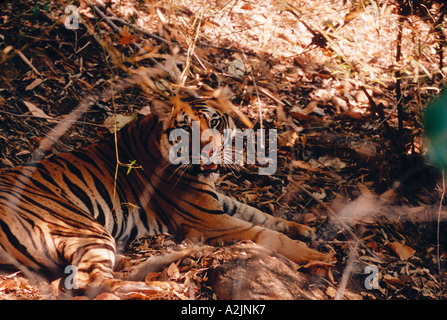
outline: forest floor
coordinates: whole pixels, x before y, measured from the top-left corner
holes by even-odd
[[[134,86],[107,96],[113,86],[135,70],[147,71],[157,61],[190,88],[229,88],[233,94],[231,101],[259,128],[278,128],[278,168],[274,175],[258,176],[256,167],[248,165],[235,172],[222,172],[218,187],[225,193],[275,216],[307,224],[315,229],[318,238],[310,246],[335,255],[334,267],[300,267],[296,273],[306,275],[307,281],[318,286],[322,299],[446,299],[447,210],[443,204],[445,191],[439,171],[425,162],[422,113],[426,105],[445,86],[447,69],[439,61],[439,37],[432,23],[440,13],[435,4],[429,19],[426,14],[398,16],[398,3],[390,1],[294,1],[292,5],[283,0],[175,1],[150,1],[112,0],[94,10],[84,0],[76,5],[82,18],[77,29],[67,7],[72,1],[2,1],[0,11],[0,168],[23,164],[35,156],[44,137],[86,98],[93,97],[96,101],[58,140],[45,155],[70,151],[97,141],[110,130],[110,121],[118,114],[128,118],[147,113],[150,96],[173,88],[166,82],[157,87]],[[193,254],[168,264],[164,269],[147,275],[145,279],[178,282],[177,290],[146,295],[139,293],[125,297],[135,299],[219,299],[212,274],[225,260],[230,260],[229,246],[215,247],[203,246]],[[45,299],[62,298],[55,282],[49,285],[30,281],[15,273],[0,275],[0,299]],[[127,248],[119,272],[124,273],[137,261],[182,249],[168,234],[140,239]],[[402,33],[400,59],[396,60],[400,29]],[[235,244],[235,253],[242,248],[243,244]]]

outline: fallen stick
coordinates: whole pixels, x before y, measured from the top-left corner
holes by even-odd
[[[42,77],[42,75],[32,64],[22,52],[16,49],[13,51],[30,67],[33,71],[35,73],[39,76]]]

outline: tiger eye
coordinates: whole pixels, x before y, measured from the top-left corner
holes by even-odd
[[[212,119],[210,122],[210,127],[212,128],[217,127],[218,123],[219,125],[219,120],[217,119]]]

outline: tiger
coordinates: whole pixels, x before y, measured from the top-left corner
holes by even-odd
[[[0,171],[0,268],[23,266],[51,280],[64,277],[67,266],[75,266],[76,291],[92,297],[102,292],[123,292],[148,288],[147,283],[114,278],[113,269],[116,260],[118,243],[127,243],[145,234],[171,233],[177,240],[205,241],[210,244],[249,240],[277,252],[299,264],[304,264],[312,260],[328,261],[328,255],[312,249],[296,238],[311,238],[315,235],[311,227],[278,218],[236,200],[217,191],[215,182],[221,165],[207,162],[202,156],[200,163],[192,164],[173,163],[169,153],[177,141],[169,137],[174,129],[190,130],[193,121],[198,121],[201,132],[211,128],[219,132],[236,127],[230,113],[218,108],[203,99],[197,103],[180,101],[174,105],[170,102],[154,99],[151,103],[151,113],[134,120],[111,137],[85,147]],[[208,155],[220,148],[219,139],[209,139],[215,141]]]

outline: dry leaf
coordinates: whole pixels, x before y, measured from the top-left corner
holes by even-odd
[[[326,288],[325,294],[327,295],[331,298],[333,299],[335,298],[337,293],[337,289],[334,288],[330,286]]]
[[[337,170],[341,170],[345,168],[346,167],[346,163],[341,160],[341,159],[337,157],[321,156],[323,157],[319,157],[318,162],[326,167],[331,167]]]
[[[307,120],[311,118],[309,115],[312,113],[318,114],[318,115],[322,116],[325,114],[324,110],[318,107],[319,103],[316,100],[312,101],[303,109],[297,106],[295,106],[290,110],[290,114],[296,118],[300,120]]]
[[[298,133],[294,131],[290,131],[288,130],[278,134],[278,144],[280,147],[285,146],[290,147],[294,147],[297,142],[299,138]]]
[[[374,193],[364,184],[360,183],[358,183],[357,186],[362,195],[366,197],[374,199],[376,197]]]
[[[137,40],[136,36],[132,34],[130,34],[128,26],[124,26],[122,30],[120,31],[120,35],[122,36],[119,40],[120,44],[123,45],[129,45],[132,41],[136,42]]]
[[[316,101],[312,101],[300,112],[302,113],[306,115],[307,115],[314,111],[318,106],[318,102]]]
[[[146,284],[147,283],[157,280],[160,276],[160,272],[150,272],[146,275],[145,280]]]
[[[314,274],[322,277],[328,279],[331,283],[335,283],[332,271],[333,266],[335,264],[318,261],[310,261],[305,265],[301,267],[311,274]]]
[[[175,279],[179,277],[180,273],[178,268],[175,263],[171,263],[167,270],[167,274],[170,278],[174,278]]]
[[[309,171],[315,171],[315,170],[308,162],[300,160],[293,160],[291,161],[291,165],[293,168],[297,168]]]
[[[23,102],[29,110],[33,116],[49,120],[54,120],[53,118],[49,116],[35,105],[33,103],[25,101],[23,101]]]
[[[255,201],[258,197],[258,194],[250,192],[246,192],[248,193],[245,193],[245,199],[246,199],[251,202]]]
[[[360,120],[364,118],[364,115],[362,113],[356,112],[349,110],[345,110],[343,113],[344,116],[355,120]]]
[[[253,6],[250,4],[245,4],[241,6],[241,9],[248,10],[253,10]]]
[[[27,91],[31,90],[40,85],[43,81],[42,79],[38,78],[39,79],[35,79],[32,83],[28,85],[25,89]]]
[[[378,246],[376,242],[374,241],[368,241],[370,242],[366,243],[366,246],[370,248],[374,251],[377,252],[378,250]]]
[[[231,61],[230,62],[228,65],[228,73],[236,77],[245,75],[245,74],[247,71],[246,65],[242,59],[236,58],[235,60]]]
[[[0,160],[5,166],[9,167],[13,167],[14,165],[9,159],[5,158],[1,158]]]
[[[102,293],[100,294],[93,299],[95,300],[120,300],[120,299],[117,295],[110,293]]]
[[[112,133],[118,131],[136,118],[137,114],[133,114],[128,116],[117,114],[119,115],[114,115],[109,117],[104,121],[103,125]]]
[[[334,96],[333,96],[331,100],[331,101],[333,105],[336,109],[337,113],[341,113],[339,112],[344,111],[348,110],[348,106],[346,101],[344,99]]]
[[[388,274],[384,274],[386,275],[383,275],[383,281],[389,285],[396,287],[397,286],[405,286],[405,282],[400,279],[396,277],[394,277]]]
[[[303,218],[303,222],[304,224],[308,224],[315,223],[317,220],[317,216],[313,213],[309,213],[305,214]]]
[[[73,300],[91,300],[86,296],[76,296],[71,299]]]
[[[1,282],[0,285],[0,292],[3,291],[7,292],[20,290],[21,286],[21,285],[20,281],[16,278],[12,279],[7,279]]]
[[[319,104],[316,100],[312,101],[300,112],[305,115],[309,115],[310,113],[314,113],[319,115],[322,116],[325,114],[324,110],[318,107]]]
[[[29,150],[23,149],[25,150],[22,150],[16,153],[16,156],[22,156],[27,155],[31,153]]]
[[[394,253],[396,253],[400,260],[404,261],[414,256],[415,250],[408,246],[403,244],[396,241],[394,242],[388,244],[388,245]]]

